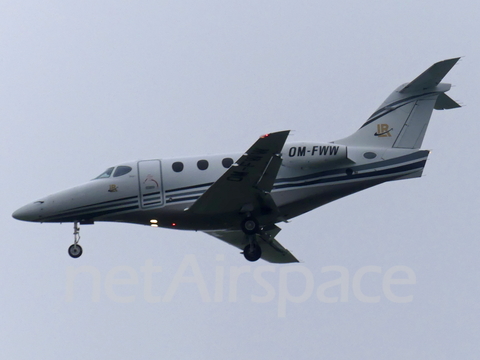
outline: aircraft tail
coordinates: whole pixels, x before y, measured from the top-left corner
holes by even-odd
[[[397,88],[370,117],[357,132],[348,137],[335,141],[335,143],[351,146],[365,146],[369,147],[419,149],[421,146],[433,109],[441,110],[461,107],[457,103],[445,94],[452,85],[440,82],[460,58],[453,58],[436,63],[412,81]]]

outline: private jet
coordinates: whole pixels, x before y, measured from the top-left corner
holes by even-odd
[[[393,92],[354,134],[342,139],[326,143],[318,142],[287,142],[289,130],[274,132],[261,136],[243,155],[234,153],[209,156],[198,156],[170,159],[153,159],[129,162],[110,167],[87,183],[41,198],[18,209],[12,215],[15,219],[43,223],[73,223],[75,241],[68,249],[69,256],[79,258],[83,251],[79,244],[80,225],[98,222],[121,222],[174,229],[202,231],[240,249],[247,260],[255,261],[261,258],[271,263],[287,263],[298,262],[297,258],[277,241],[276,237],[281,230],[277,225],[338,199],[388,181],[421,177],[429,154],[429,150],[420,150],[433,110],[457,108],[461,106],[445,94],[452,85],[440,82],[460,58],[453,58],[436,63],[410,82],[402,85]]]

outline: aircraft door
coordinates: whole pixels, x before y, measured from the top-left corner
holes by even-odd
[[[149,208],[158,207],[163,205],[163,191],[160,160],[148,160],[146,161],[139,161],[138,165],[139,180],[141,208]]]

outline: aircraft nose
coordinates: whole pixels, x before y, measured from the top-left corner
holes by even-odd
[[[18,220],[29,221],[40,221],[41,217],[41,212],[43,209],[43,201],[37,201],[37,202],[26,205],[16,210],[12,215],[12,217]]]

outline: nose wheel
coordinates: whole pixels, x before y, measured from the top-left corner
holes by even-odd
[[[81,256],[83,252],[82,248],[78,243],[80,239],[80,228],[78,224],[78,222],[74,222],[74,244],[73,244],[68,248],[68,252],[71,257],[73,258],[77,258]]]
[[[77,258],[81,256],[83,252],[82,248],[80,245],[76,244],[72,244],[69,248],[68,251],[69,255],[73,258]]]

